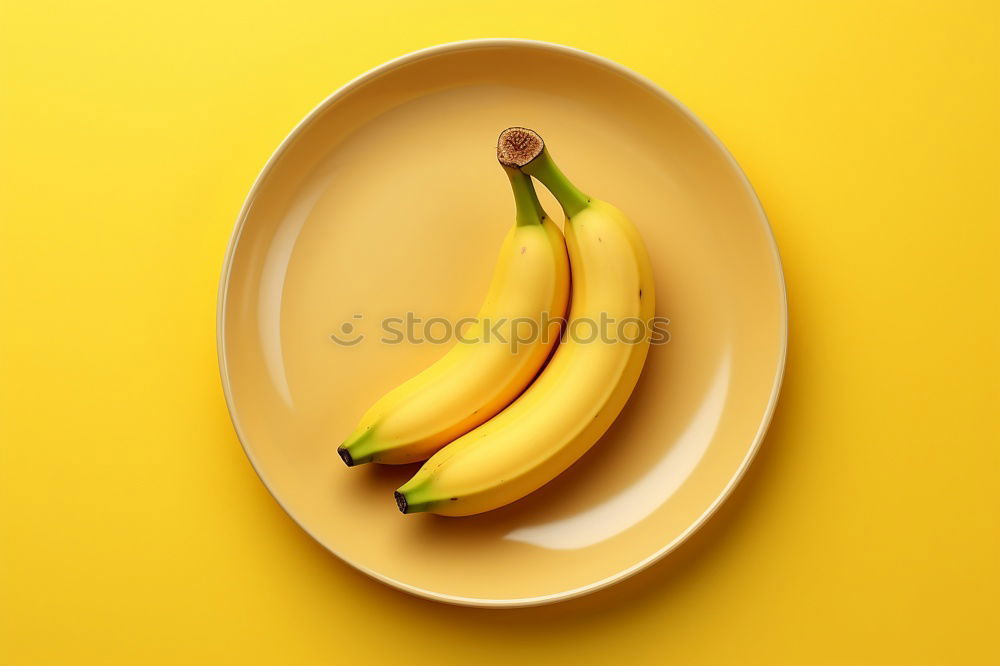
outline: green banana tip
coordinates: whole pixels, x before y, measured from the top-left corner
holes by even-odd
[[[402,514],[413,514],[423,512],[430,512],[441,503],[439,499],[425,499],[425,493],[420,486],[415,487],[410,483],[406,483],[393,493],[396,505]]]
[[[497,160],[506,167],[520,169],[536,158],[544,151],[545,145],[543,140],[539,134],[531,129],[520,127],[509,127],[500,133],[497,144]]]

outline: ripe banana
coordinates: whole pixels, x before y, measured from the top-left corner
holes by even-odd
[[[438,361],[381,398],[364,415],[358,426],[337,451],[348,466],[369,462],[400,464],[425,460],[445,444],[485,422],[511,403],[536,376],[558,339],[569,296],[569,267],[563,235],[540,206],[530,178],[518,169],[506,167],[516,204],[516,223],[504,241],[489,291],[474,324],[461,333],[460,341]]]
[[[566,179],[549,155],[540,136],[530,130],[510,127],[499,136],[498,157],[503,165],[518,168],[540,180],[557,198],[567,217],[565,231],[572,273],[572,296],[569,317],[562,342],[538,378],[511,406],[489,421],[445,447],[427,461],[414,477],[394,493],[403,514],[423,511],[459,517],[495,509],[526,496],[564,471],[600,438],[620,413],[639,378],[649,347],[648,323],[654,313],[654,288],[652,270],[645,246],[633,224],[615,206],[586,196]],[[587,340],[603,315],[617,323],[617,331],[606,340]],[[621,322],[631,323],[632,329],[621,328]]]

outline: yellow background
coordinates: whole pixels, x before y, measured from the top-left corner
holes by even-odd
[[[0,399],[0,664],[283,664],[357,663],[998,664],[1000,432],[1000,239],[997,6],[994,2],[542,2],[516,5],[481,2],[124,2],[51,3],[4,0],[0,14]],[[559,606],[513,611],[469,610],[415,599],[361,576],[309,540],[276,505],[250,469],[229,422],[218,378],[215,350],[216,285],[226,243],[243,197],[271,151],[302,116],[341,83],[390,58],[435,43],[486,36],[520,36],[564,43],[610,57],[652,78],[688,105],[731,149],[761,196],[783,254],[790,301],[791,336],[786,381],[774,423],[752,471],[716,518],[669,559],[611,590]]]

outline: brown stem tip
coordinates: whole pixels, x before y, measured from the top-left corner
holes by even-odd
[[[499,136],[497,146],[497,158],[502,165],[519,169],[529,163],[541,154],[544,148],[544,142],[540,136],[532,130],[520,127],[511,127],[502,131]]]
[[[408,503],[404,495],[398,491],[394,492],[394,496],[397,506],[401,513],[406,514],[408,507]]]
[[[337,451],[340,456],[346,465],[350,467],[354,465],[354,460],[350,453],[347,449],[343,447],[339,447]]]

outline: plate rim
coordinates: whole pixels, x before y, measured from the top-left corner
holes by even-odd
[[[226,249],[219,282],[216,316],[216,344],[220,376],[228,413],[241,446],[254,471],[269,494],[294,523],[323,548],[353,568],[382,583],[416,596],[453,605],[494,608],[512,608],[544,605],[575,598],[601,590],[641,572],[674,551],[704,525],[730,496],[745,474],[758,452],[774,415],[786,367],[788,339],[788,300],[782,261],[770,221],[759,198],[742,168],[727,148],[705,123],[676,98],[649,78],[612,60],[578,48],[545,41],[516,38],[482,38],[448,42],[420,49],[389,60],[357,76],[327,96],[296,124],[269,157],[255,179],[240,209]],[[781,306],[781,346],[774,378],[766,409],[746,455],[720,493],[695,521],[661,548],[634,564],[602,579],[564,591],[542,595],[510,599],[488,599],[458,596],[426,589],[400,581],[361,564],[329,547],[300,522],[271,489],[246,443],[246,438],[237,418],[226,356],[224,321],[233,260],[249,214],[261,186],[290,145],[314,120],[343,97],[370,80],[407,64],[438,54],[497,46],[538,49],[575,57],[604,67],[635,82],[673,106],[715,145],[738,176],[743,187],[759,211],[777,272]]]

